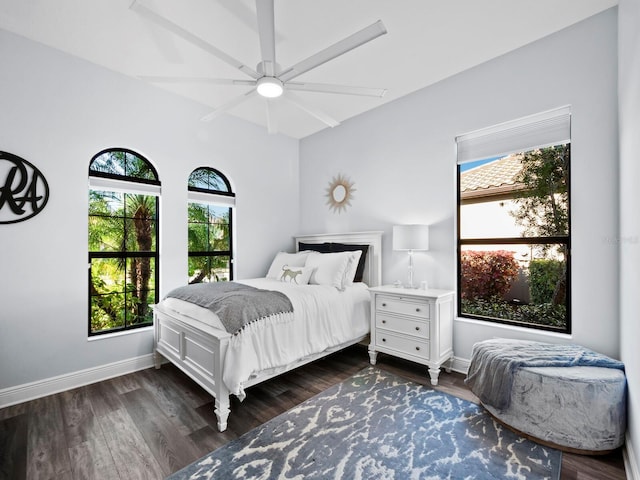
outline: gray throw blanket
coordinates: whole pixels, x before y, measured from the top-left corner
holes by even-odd
[[[473,347],[471,361],[465,382],[482,402],[502,411],[509,406],[514,374],[518,368],[529,367],[556,367],[589,366],[614,368],[624,370],[624,364],[619,361],[577,345],[550,344],[538,342],[503,339],[494,339],[476,343]]]
[[[195,284],[179,287],[169,292],[167,296],[190,302],[210,310],[217,315],[228,333],[235,334],[249,324],[263,318],[278,314],[293,312],[293,307],[288,297],[280,292],[260,289],[239,283],[229,282],[212,282]]]

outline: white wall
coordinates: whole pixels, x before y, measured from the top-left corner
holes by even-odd
[[[161,294],[185,282],[187,273],[186,184],[189,173],[198,166],[213,166],[229,177],[237,195],[237,278],[264,275],[275,250],[292,247],[292,237],[298,231],[298,141],[286,137],[267,135],[264,129],[227,116],[209,124],[199,122],[207,108],[14,35],[0,30],[0,149],[20,156],[41,169],[50,186],[50,201],[42,213],[25,222],[0,226],[0,389],[74,372],[152,353],[152,334],[151,330],[93,341],[87,341],[87,252],[88,164],[93,155],[107,147],[128,147],[142,154],[156,166],[162,183],[160,226],[160,272]]]
[[[640,350],[637,343],[640,338],[640,324],[638,320],[640,309],[640,220],[638,209],[640,203],[640,164],[639,159],[640,143],[640,90],[640,4],[637,0],[621,0],[619,4],[619,111],[620,133],[620,234],[618,238],[620,246],[620,311],[621,333],[621,358],[625,364],[628,383],[628,423],[627,452],[632,458],[635,476],[630,478],[640,479]]]
[[[509,199],[470,203],[462,205],[460,209],[460,232],[461,238],[495,238],[518,237],[522,235],[523,227],[516,225],[514,217],[510,214],[518,209],[518,202]],[[528,245],[503,245],[498,244],[491,246],[466,246],[465,249],[470,250],[494,251],[499,250],[504,250],[512,252],[515,259],[520,262],[521,266],[528,267],[530,260],[541,257],[540,253]]]
[[[619,357],[617,242],[611,240],[618,236],[617,157],[617,9],[611,9],[565,30],[353,119],[332,130],[326,130],[301,141],[300,156],[301,225],[303,232],[383,229],[383,281],[387,283],[406,278],[406,255],[391,250],[391,226],[402,223],[426,223],[431,225],[430,252],[416,256],[416,280],[426,279],[432,287],[455,288],[455,140],[456,135],[565,105],[572,107],[572,142],[573,334],[570,338],[490,325],[481,322],[456,320],[454,330],[454,350],[457,357],[468,360],[473,342],[496,336],[503,336],[577,342],[615,357]],[[329,212],[324,196],[329,180],[339,172],[349,176],[357,188],[351,208],[340,214]]]

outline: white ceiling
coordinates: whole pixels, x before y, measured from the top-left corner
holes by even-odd
[[[385,23],[388,33],[300,76],[299,81],[384,88],[388,90],[383,99],[322,93],[295,92],[309,104],[339,121],[343,121],[550,34],[617,4],[615,0],[275,0],[276,58],[281,67],[288,67],[380,19]],[[132,77],[161,76],[251,79],[241,72],[155,24],[129,8],[133,0],[0,0],[0,27]],[[260,59],[254,0],[137,0],[143,5],[157,12],[254,69]],[[215,85],[203,83],[155,83],[158,87],[171,91],[214,109],[251,88],[244,86]],[[273,99],[276,109],[278,132],[300,139],[326,128],[325,124],[307,113],[288,104]],[[266,126],[265,99],[256,97],[230,110],[229,114]]]

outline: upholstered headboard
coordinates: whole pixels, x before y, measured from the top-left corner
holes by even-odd
[[[327,234],[301,235],[294,237],[295,243],[295,252],[299,251],[299,243],[313,244],[334,243],[361,245],[367,245],[369,246],[366,258],[363,277],[363,281],[370,287],[379,286],[382,278],[381,273],[381,245],[382,231],[374,231],[370,232],[341,233]]]

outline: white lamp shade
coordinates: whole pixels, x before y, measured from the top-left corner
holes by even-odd
[[[429,225],[411,224],[413,225],[397,225],[393,227],[393,250],[406,251],[410,251],[429,250]]]

